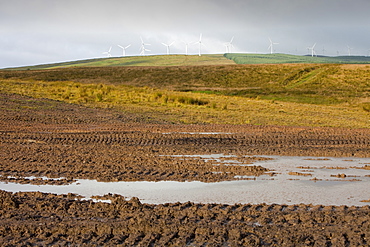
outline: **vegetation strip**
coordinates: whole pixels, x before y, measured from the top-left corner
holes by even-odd
[[[369,66],[365,65],[296,65],[238,65],[216,66],[164,67],[148,67],[78,68],[41,71],[0,71],[0,93],[16,93],[29,96],[53,99],[93,107],[114,108],[127,113],[144,114],[154,118],[176,123],[199,123],[277,125],[322,126],[357,128],[369,128],[370,101],[369,97],[370,87]]]

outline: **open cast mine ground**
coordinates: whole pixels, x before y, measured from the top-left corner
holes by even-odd
[[[104,182],[167,181],[212,183],[226,181],[257,179],[262,176],[274,178],[277,172],[263,165],[269,156],[345,157],[348,161],[358,158],[370,158],[370,130],[326,127],[291,127],[244,125],[188,124],[172,124],[110,109],[91,108],[52,100],[2,93],[0,97],[0,174],[1,186],[20,184],[44,186],[62,186],[86,179]],[[94,195],[94,200],[71,193],[15,192],[0,190],[0,246],[370,246],[370,219],[369,194],[363,194],[363,206],[337,205],[258,203],[175,202],[146,203],[144,198],[116,194]],[[345,168],[331,167],[334,181],[346,180],[348,186],[361,180],[369,179],[370,164],[364,163],[356,168],[364,172],[352,178]],[[235,165],[221,161],[231,158],[205,159],[193,155],[209,155],[221,154],[234,158]],[[305,172],[290,171],[296,180],[313,173],[314,167],[301,167]],[[319,180],[312,175],[311,180]]]

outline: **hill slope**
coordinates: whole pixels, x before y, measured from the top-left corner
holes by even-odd
[[[370,128],[370,65],[308,64],[267,64],[263,65],[231,65],[193,66],[155,66],[87,67],[63,68],[48,70],[26,70],[20,71],[0,70],[0,92],[20,94],[38,98],[46,98],[94,107],[113,108],[124,112],[137,114],[154,119],[177,123],[216,123],[241,124],[246,123],[257,124],[311,126],[329,126],[359,128]]]
[[[33,66],[29,66],[14,68],[10,68],[16,70],[25,70],[48,69],[62,68],[75,67],[103,67],[126,66],[187,66],[210,65],[218,65],[235,64],[233,61],[228,59],[222,55],[201,55],[203,56],[191,55],[188,56],[184,55],[160,55],[156,56],[145,56],[123,57],[100,58],[94,59],[82,60],[58,63],[50,64],[46,64]]]
[[[370,64],[370,57],[360,56],[339,56],[335,57],[321,56],[313,56],[315,57],[309,56],[294,55],[284,54],[245,54],[229,53],[224,56],[238,64],[273,64],[296,63],[302,63],[323,64],[327,63],[338,64]]]

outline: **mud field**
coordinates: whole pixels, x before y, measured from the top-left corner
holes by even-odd
[[[67,184],[79,179],[96,179],[100,181],[190,181],[213,182],[246,179],[250,176],[258,176],[271,172],[266,168],[252,163],[259,159],[266,159],[254,155],[310,156],[331,157],[370,157],[370,131],[366,129],[352,129],[264,126],[200,125],[180,125],[155,121],[145,116],[121,113],[108,109],[91,109],[49,100],[1,94],[0,102],[0,180],[10,182],[40,184]],[[158,204],[143,204],[137,199],[126,200],[120,196],[108,196],[112,203],[95,202],[78,199],[71,195],[67,196],[37,193],[10,193],[2,191],[0,199],[1,220],[0,242],[2,246],[33,245],[78,245],[169,246],[249,246],[366,246],[370,244],[370,207],[339,207],[307,205],[259,205],[237,204],[233,205],[182,203]],[[185,159],[180,155],[209,154],[221,154],[233,155],[243,166],[218,164],[198,158]]]

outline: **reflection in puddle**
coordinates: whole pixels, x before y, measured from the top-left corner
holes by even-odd
[[[362,168],[370,162],[370,158],[357,158],[350,161],[343,158],[290,157],[284,156],[256,156],[269,159],[255,161],[252,165],[259,165],[271,170],[268,174],[258,177],[249,176],[242,180],[213,183],[193,182],[176,182],[172,181],[152,182],[98,182],[94,180],[80,180],[69,185],[58,186],[52,185],[39,185],[21,184],[0,182],[0,189],[11,191],[37,191],[61,194],[75,193],[89,198],[94,195],[102,195],[110,193],[122,195],[126,197],[138,197],[143,202],[156,204],[170,202],[185,202],[189,201],[201,203],[220,203],[231,204],[240,203],[297,204],[348,205],[362,206],[370,203],[361,201],[370,199],[370,171]],[[238,161],[235,155],[214,154],[216,155],[182,155],[173,157],[198,158],[209,160],[216,160],[233,165],[244,165]]]

